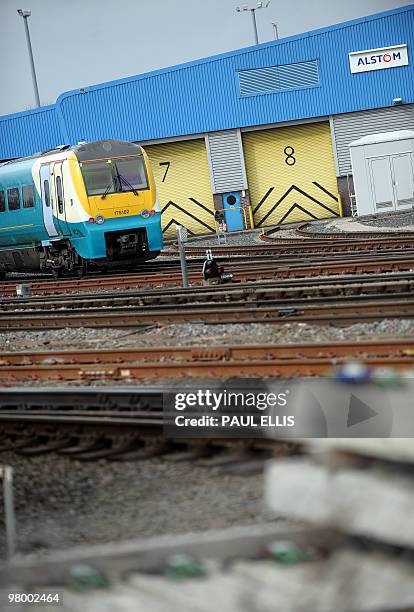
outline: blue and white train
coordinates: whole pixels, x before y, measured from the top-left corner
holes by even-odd
[[[113,140],[107,140],[61,147],[25,158],[0,163],[0,277],[11,271],[48,271],[58,276],[64,273],[83,273],[90,268],[132,267],[138,263],[157,256],[163,246],[160,208],[153,176],[148,158],[142,147],[128,142]]]

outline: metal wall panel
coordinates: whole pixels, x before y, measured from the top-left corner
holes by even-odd
[[[228,131],[213,133],[207,135],[206,143],[208,148],[212,185],[214,193],[221,193],[242,190],[247,188],[245,173],[243,152],[241,144],[240,132],[237,130],[228,130]]]
[[[203,234],[215,231],[214,206],[211,190],[210,176],[204,139],[199,139],[172,143],[144,146],[149,157],[155,177],[162,213],[162,225],[164,235],[168,237],[175,236],[175,225],[184,225],[191,234]]]
[[[339,201],[329,123],[317,123],[306,125],[243,133],[243,143],[251,203],[256,227],[328,217],[339,216]]]
[[[140,141],[190,134],[204,133],[316,117],[323,117],[366,109],[390,106],[396,94],[405,101],[414,103],[414,60],[407,66],[358,74],[350,74],[348,52],[406,43],[414,47],[414,7],[412,5],[337,25],[172,67],[62,94],[57,101],[66,125],[70,142],[112,137]],[[237,75],[241,71],[315,60],[319,61],[320,86],[256,95],[240,96]]]
[[[352,173],[349,146],[351,142],[368,135],[392,131],[414,129],[414,105],[403,105],[341,115],[333,117],[333,125],[335,141],[335,146],[337,154],[339,174],[341,176]]]
[[[8,115],[0,117],[0,160],[27,156],[39,151],[47,150],[60,144],[64,144],[65,140],[61,132],[56,111],[55,106],[47,106],[25,112]]]
[[[405,103],[414,103],[414,59],[411,52],[414,47],[414,6],[410,5],[326,28],[253,46],[156,71],[63,93],[56,102],[56,111],[66,142],[74,144],[80,140],[94,140],[108,138],[119,138],[134,141],[145,141],[307,119],[325,117],[358,111],[391,106],[393,98],[400,96]],[[241,96],[238,81],[239,72],[314,61],[318,60],[320,85],[295,89]],[[48,120],[54,120],[54,128],[42,125],[43,118],[36,112],[31,113],[30,128],[25,127],[26,118],[22,117],[19,128],[13,128],[7,148],[0,140],[0,158],[17,155],[44,147],[41,134],[45,133],[46,146],[56,144],[56,115],[51,112]],[[410,64],[406,66],[351,74],[348,53],[355,51],[378,48],[406,43],[409,47]],[[3,124],[8,118],[0,119]]]

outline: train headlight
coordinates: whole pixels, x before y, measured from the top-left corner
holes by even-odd
[[[98,224],[103,224],[105,220],[105,217],[102,215],[97,215],[95,218],[95,222]]]
[[[157,214],[157,210],[156,212],[153,208],[150,212],[151,217],[152,216],[155,216]]]
[[[145,209],[140,212],[142,213],[140,213],[142,217],[146,219],[150,216],[150,212],[146,209]]]

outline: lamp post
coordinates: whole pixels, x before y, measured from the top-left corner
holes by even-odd
[[[259,44],[257,26],[256,15],[256,11],[259,9],[268,7],[270,3],[270,0],[266,2],[259,1],[255,7],[250,7],[246,5],[236,7],[236,12],[243,12],[250,11],[252,16],[253,28],[254,30],[255,44]]]
[[[40,107],[40,101],[37,81],[35,69],[32,49],[29,30],[27,18],[31,16],[31,11],[27,10],[18,9],[17,11],[19,15],[23,18],[29,55],[33,84],[35,96],[36,103],[37,107]]]

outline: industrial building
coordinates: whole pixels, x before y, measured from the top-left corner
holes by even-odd
[[[215,231],[214,211],[224,209],[229,231],[353,213],[355,206],[349,147],[351,142],[376,133],[414,129],[414,4],[336,25],[139,75],[62,93],[54,105],[0,117],[0,159],[6,160],[65,144],[110,138],[129,140],[144,145],[152,162],[158,187],[165,236],[172,234],[175,224],[184,225],[192,235]]]

